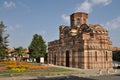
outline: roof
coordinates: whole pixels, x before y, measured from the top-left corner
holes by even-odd
[[[88,15],[88,13],[84,12],[76,12],[70,15],[77,14],[84,14]]]
[[[89,26],[92,30],[97,31],[102,31],[107,29],[102,28],[104,27],[99,24],[95,24],[95,25],[90,24]]]

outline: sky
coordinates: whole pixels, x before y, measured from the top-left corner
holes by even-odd
[[[30,44],[32,40],[34,34],[37,34],[42,35],[43,38],[46,43],[46,44],[51,41],[58,39],[59,39],[59,27],[60,25],[64,25],[69,26],[70,24],[69,16],[73,13],[76,12],[85,12],[89,14],[88,21],[89,19],[89,24],[100,24],[105,28],[109,30],[109,37],[113,44],[113,46],[117,46],[120,47],[120,5],[120,0],[0,0],[0,21],[3,21],[5,25],[6,27],[7,25],[6,31],[7,29],[6,33],[7,33],[10,35],[8,39],[9,43],[9,47],[17,47],[21,46],[25,48],[27,48]]]

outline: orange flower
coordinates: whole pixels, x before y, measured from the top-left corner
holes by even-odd
[[[0,70],[7,70],[7,67],[6,66],[2,66],[1,68],[0,66]]]
[[[16,61],[2,61],[4,62],[0,62],[0,64],[12,65],[16,65]],[[26,62],[20,62],[20,65],[26,65],[28,63]]]

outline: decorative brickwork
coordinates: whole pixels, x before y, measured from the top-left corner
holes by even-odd
[[[88,25],[88,14],[86,13],[80,12],[76,12],[78,13],[73,13],[70,17],[70,21],[71,25],[70,26],[66,26],[62,25],[59,27],[59,40],[56,40],[48,43],[48,63],[51,64],[62,66],[77,68],[86,69],[111,69],[112,67],[112,43],[109,38],[108,35],[108,30],[104,29],[101,25],[98,24],[94,25]]]

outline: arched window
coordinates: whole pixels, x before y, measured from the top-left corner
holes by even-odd
[[[81,24],[80,23],[80,19],[78,17],[77,21],[77,25]]]
[[[95,61],[97,61],[97,52],[95,50]]]
[[[65,30],[64,35],[66,37],[70,36],[69,35],[69,30]]]
[[[108,55],[106,51],[106,61],[108,61]]]
[[[72,27],[74,24],[74,20],[72,20],[71,23]]]

